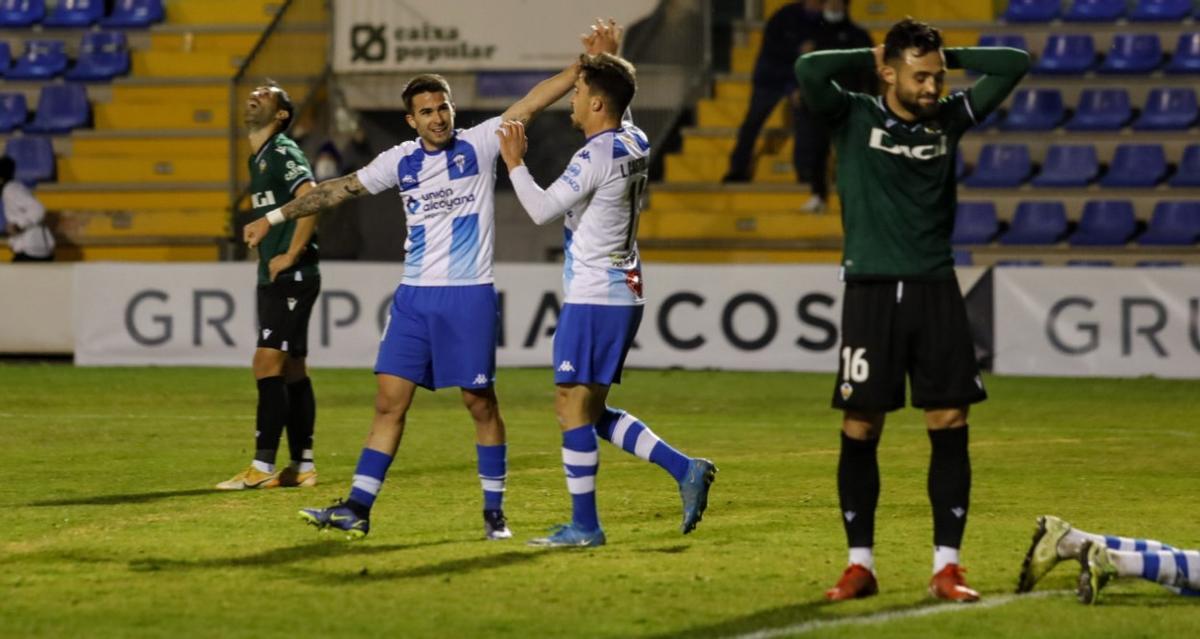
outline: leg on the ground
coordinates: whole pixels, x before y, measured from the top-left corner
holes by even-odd
[[[493,540],[511,538],[512,534],[508,527],[503,510],[503,499],[506,488],[507,464],[507,450],[505,425],[499,411],[498,400],[493,387],[481,389],[462,389],[463,401],[475,424],[476,434],[477,467],[483,493],[483,502],[485,537]]]
[[[849,564],[836,585],[825,593],[827,599],[834,601],[866,597],[877,593],[878,587],[874,572],[873,546],[874,518],[880,490],[880,480],[877,452],[885,421],[885,412],[847,411],[843,415],[838,473],[838,492],[843,524],[849,548]]]
[[[568,491],[571,495],[573,515],[571,523],[559,526],[547,537],[531,540],[530,545],[549,546],[602,546],[606,540],[599,523],[595,491],[596,477],[598,470],[598,444],[594,423],[601,415],[608,390],[607,386],[592,384],[558,384],[556,394],[556,412],[562,433],[562,455]]]

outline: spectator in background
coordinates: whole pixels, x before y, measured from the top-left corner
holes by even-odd
[[[6,218],[6,229],[9,236],[9,244],[13,254],[13,262],[36,261],[52,261],[54,257],[55,242],[51,233],[45,226],[45,209],[24,184],[14,178],[16,171],[16,163],[11,157],[3,156],[0,160],[0,193]]]
[[[819,124],[805,108],[792,68],[798,55],[818,50],[873,47],[869,34],[848,18],[848,0],[806,0],[785,5],[770,18],[764,30],[762,47],[754,70],[751,102],[745,119],[742,123],[724,182],[748,182],[753,174],[751,165],[755,141],[764,123],[780,100],[787,96],[792,107],[793,141],[793,163],[798,180],[811,182],[813,196],[801,207],[804,212],[819,212],[825,209],[828,193],[827,167],[830,143],[827,129]],[[836,78],[846,89],[858,92],[874,93],[876,80],[873,73]]]

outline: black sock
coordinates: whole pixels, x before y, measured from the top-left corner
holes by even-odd
[[[966,524],[971,480],[971,471],[968,447],[968,426],[964,427],[929,431],[932,448],[928,477],[928,492],[933,513],[935,546],[960,547]]]
[[[257,429],[255,460],[274,465],[278,448],[288,411],[288,401],[287,388],[281,375],[257,380],[258,399],[256,425]]]
[[[314,395],[310,378],[306,377],[298,381],[287,384],[287,388],[289,408],[286,428],[291,461],[297,465],[302,462],[312,462],[313,441],[316,407]]]
[[[838,490],[843,522],[849,547],[872,547],[873,543],[875,512],[880,492],[880,481],[877,454],[879,439],[862,441],[853,439],[841,433],[841,450],[838,468]]]

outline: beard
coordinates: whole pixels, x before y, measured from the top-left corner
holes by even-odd
[[[940,112],[940,102],[935,99],[932,103],[926,104],[922,104],[919,100],[917,95],[906,95],[897,91],[896,98],[907,111],[916,115],[919,120],[926,120],[934,117]]]

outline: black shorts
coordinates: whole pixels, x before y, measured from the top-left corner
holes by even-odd
[[[910,380],[913,406],[926,409],[955,408],[982,401],[987,397],[978,368],[964,302],[956,279],[926,281],[887,281],[847,282],[843,301],[842,334],[838,372],[832,402],[834,409],[884,412],[903,408],[905,401],[905,376]]]
[[[312,309],[320,291],[320,278],[311,278],[303,281],[279,280],[267,285],[259,285],[257,289],[258,338],[257,347],[283,351],[294,357],[305,357],[307,353],[308,327]]]

